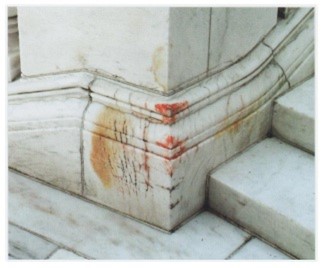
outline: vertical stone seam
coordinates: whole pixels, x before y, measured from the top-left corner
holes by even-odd
[[[87,88],[89,90],[88,97],[88,102],[83,112],[82,117],[81,125],[80,130],[80,152],[81,172],[81,195],[84,196],[86,186],[85,182],[85,178],[84,159],[84,151],[85,153],[83,137],[84,124],[87,111],[92,101],[91,94],[91,87],[97,78],[95,76],[89,84]]]
[[[249,237],[245,239],[243,243],[239,246],[231,253],[225,258],[225,260],[229,260],[231,258],[244,247],[247,243],[253,239],[253,236],[249,236]]]
[[[209,27],[208,42],[208,46],[207,63],[206,76],[208,76],[209,70],[210,54],[211,38],[211,33],[212,17],[212,7],[210,7],[209,16]]]
[[[58,246],[46,256],[45,259],[50,259],[50,257],[54,255],[59,249],[62,249]]]

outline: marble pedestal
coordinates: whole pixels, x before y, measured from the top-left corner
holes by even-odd
[[[273,100],[288,90],[294,84],[313,74],[313,10],[309,8],[295,9],[275,26],[277,13],[275,8],[261,9],[211,8],[55,8],[19,7],[18,14],[23,78],[9,85],[9,166],[65,190],[82,196],[152,225],[168,231],[173,230],[191,216],[204,207],[207,175],[211,170],[265,136],[270,129]]]

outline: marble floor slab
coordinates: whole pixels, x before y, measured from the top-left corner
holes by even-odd
[[[249,240],[243,247],[242,247],[237,251],[229,258],[232,260],[273,260],[271,259],[278,260],[287,260],[291,259],[290,257],[282,253],[278,250],[256,238]]]
[[[51,255],[49,259],[52,260],[83,260],[86,259],[70,251],[63,249],[59,249],[52,255]]]
[[[13,171],[9,171],[9,190],[8,199],[9,221],[11,225],[20,226],[20,228],[39,236],[44,237],[58,247],[52,247],[53,253],[47,257],[52,260],[57,259],[123,259],[216,259],[222,260],[230,257],[250,239],[251,235],[212,213],[206,211],[199,214],[172,234],[163,232],[111,211],[76,197],[47,186],[39,182],[23,176]],[[46,252],[43,256],[47,256]]]
[[[10,258],[17,259],[45,259],[53,253],[58,247],[54,244],[48,241],[29,232],[22,229],[17,226],[10,224],[8,227],[8,236],[9,240],[8,247],[8,254]]]

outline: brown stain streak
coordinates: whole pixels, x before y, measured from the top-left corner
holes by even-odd
[[[156,48],[152,56],[152,65],[150,70],[153,74],[155,82],[162,87],[163,91],[167,91],[167,87],[164,83],[168,81],[162,81],[163,79],[162,77],[163,73],[162,73],[165,62],[164,64],[164,58],[165,50],[163,46],[160,46]]]
[[[104,108],[100,113],[97,118],[96,122],[96,126],[94,132],[99,134],[92,134],[91,143],[92,147],[90,155],[90,161],[93,168],[96,173],[100,179],[102,183],[105,188],[109,188],[113,186],[116,181],[124,178],[118,174],[122,172],[122,176],[123,175],[127,166],[127,161],[123,161],[120,159],[120,155],[122,153],[117,146],[112,146],[112,144],[107,137],[106,128],[101,128],[97,126],[99,125],[108,126],[112,124],[116,132],[118,128],[119,129],[127,129],[128,122],[125,120],[124,115],[110,108]],[[119,159],[121,160],[120,162],[120,166],[116,166]],[[118,140],[116,133],[115,135],[116,140]],[[119,137],[122,141],[121,133]]]
[[[143,167],[146,174],[145,184],[146,186],[146,191],[148,191],[149,187],[152,188],[153,188],[150,182],[150,173],[149,158],[147,144],[147,129],[149,125],[145,125],[144,127],[143,134],[143,139],[145,148],[144,157]]]
[[[180,202],[180,200],[178,200],[174,203],[171,203],[169,207],[171,208],[169,209],[172,209],[176,207]]]

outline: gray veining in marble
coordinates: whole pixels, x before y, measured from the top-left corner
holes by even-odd
[[[250,236],[238,228],[211,213],[203,212],[172,234],[165,233],[105,209],[86,202],[64,193],[23,177],[17,173],[9,172],[9,220],[37,233],[48,237],[59,244],[96,259],[225,259]]]
[[[52,253],[58,246],[50,242],[28,232],[16,226],[10,224],[8,227],[9,253],[8,251],[10,257],[16,259],[44,259]]]

